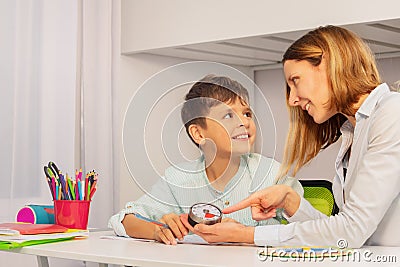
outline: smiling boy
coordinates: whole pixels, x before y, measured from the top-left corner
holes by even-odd
[[[176,244],[176,238],[181,239],[189,232],[180,220],[179,214],[187,213],[191,205],[200,202],[212,203],[222,209],[234,204],[259,189],[273,185],[280,165],[276,160],[254,153],[250,153],[256,137],[256,128],[252,112],[249,106],[247,90],[238,82],[226,77],[212,75],[208,75],[193,85],[187,94],[181,111],[181,115],[186,131],[194,144],[200,148],[203,154],[199,159],[167,168],[164,177],[155,184],[150,192],[133,202],[128,202],[123,210],[109,219],[109,226],[113,228],[117,235],[153,239],[169,244]],[[254,226],[280,223],[274,218],[266,221],[258,222],[252,220],[250,210],[248,209],[225,216],[246,225]],[[279,182],[293,186],[295,191],[302,195],[303,190],[299,182],[293,178],[286,177]],[[133,214],[139,214],[167,224],[169,228],[161,227],[139,219]]]

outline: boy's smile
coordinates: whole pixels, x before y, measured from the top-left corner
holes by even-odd
[[[240,134],[236,136],[232,137],[232,139],[237,140],[241,140],[248,141],[249,137],[249,134],[245,133],[244,134]]]

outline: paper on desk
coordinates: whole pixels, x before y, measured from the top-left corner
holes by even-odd
[[[184,236],[183,240],[178,240],[177,238],[177,242],[183,244],[199,244],[206,245],[211,244],[198,235],[194,234],[190,234],[185,236]]]
[[[183,240],[181,241],[177,239],[177,242],[180,243],[201,244],[209,244],[209,243],[199,236],[194,234],[190,235],[185,236]],[[129,240],[133,241],[152,242],[156,242],[156,240],[139,238],[125,237],[113,235],[107,235],[99,237],[102,239],[124,240],[129,241]]]
[[[156,241],[151,239],[147,239],[137,238],[127,237],[112,235],[104,235],[106,236],[101,236],[100,239],[108,239],[117,240],[134,241],[150,242],[154,242]]]
[[[235,246],[256,246],[252,244],[242,243],[223,242],[210,243],[208,242],[198,235],[194,234],[188,234],[190,235],[186,235],[182,241],[178,240],[177,241],[178,243],[185,244],[189,244],[208,245],[216,245]]]
[[[223,242],[215,243],[210,243],[206,241],[201,237],[198,235],[194,234],[190,234],[185,236],[183,240],[178,240],[177,238],[177,242],[181,244],[188,244],[209,245],[248,245],[250,244],[234,243]],[[113,235],[105,235],[107,236],[102,236],[99,238],[104,239],[124,240],[128,241],[130,240],[134,241],[151,242],[157,242],[154,240],[150,239],[134,238],[128,237],[124,237]]]

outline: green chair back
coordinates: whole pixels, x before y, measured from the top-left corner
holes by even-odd
[[[304,190],[304,198],[309,201],[312,206],[324,214],[328,216],[332,215],[337,214],[338,208],[334,200],[332,189],[332,183],[326,180],[300,180]]]

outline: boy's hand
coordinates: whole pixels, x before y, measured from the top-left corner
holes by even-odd
[[[159,221],[169,226],[169,228],[165,228],[163,227],[157,226],[155,230],[155,239],[166,244],[170,244],[175,245],[177,244],[176,237],[180,240],[182,240],[184,236],[188,234],[188,230],[187,229],[182,223],[179,216],[177,214],[171,213],[172,214],[167,214],[162,217]]]
[[[239,222],[231,218],[227,217],[224,218],[223,217],[221,222],[223,223],[230,222],[239,223]]]

